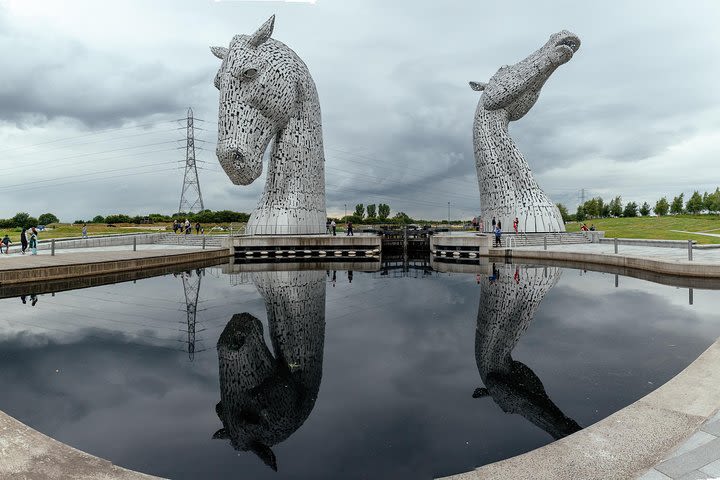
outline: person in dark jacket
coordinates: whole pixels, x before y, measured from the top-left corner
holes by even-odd
[[[28,246],[27,228],[23,227],[23,228],[20,235],[21,245],[22,246],[21,253],[24,255]]]

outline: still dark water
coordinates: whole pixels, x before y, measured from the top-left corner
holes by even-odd
[[[694,360],[720,333],[720,297],[717,291],[695,289],[689,306],[688,290],[620,276],[617,288],[614,275],[548,267],[499,265],[494,276],[489,266],[476,273],[410,272],[409,276],[331,270],[233,273],[218,266],[173,275],[40,296],[0,300],[0,409],[44,433],[127,468],[178,479],[423,479],[457,473],[531,450],[600,420],[657,388]],[[186,298],[197,308],[194,343]]]

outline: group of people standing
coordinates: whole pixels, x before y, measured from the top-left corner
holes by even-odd
[[[192,232],[192,226],[190,221],[187,219],[183,222],[178,222],[178,220],[173,220],[173,229],[174,233],[178,233],[191,234]],[[196,234],[204,234],[204,229],[198,221],[195,225]]]
[[[495,237],[494,247],[502,247],[501,239],[502,233],[502,228],[501,221],[496,219],[495,217],[492,217],[491,226],[492,224],[492,231]],[[519,220],[516,216],[513,222],[513,229],[515,234],[518,234]],[[479,221],[482,223],[482,220]]]
[[[326,222],[326,233],[336,236],[337,232],[337,225],[335,221],[328,219]],[[354,236],[353,229],[353,225],[351,221],[348,221],[346,225],[346,236]]]
[[[32,255],[37,255],[37,241],[38,233],[35,227],[30,228],[32,229],[23,228],[20,235],[21,247],[21,253],[24,255],[29,246]],[[9,255],[9,246],[13,243],[6,233],[0,242],[0,254],[3,253],[3,246],[5,250],[4,253]]]

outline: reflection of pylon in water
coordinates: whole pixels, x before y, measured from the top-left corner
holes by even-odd
[[[193,276],[192,271],[182,272],[182,279],[186,303],[187,325],[187,350],[191,362],[194,358],[196,343],[196,331],[197,309],[202,274],[202,270],[196,270],[196,275]]]

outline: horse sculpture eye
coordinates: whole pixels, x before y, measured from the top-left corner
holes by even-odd
[[[257,69],[253,68],[249,68],[242,72],[242,77],[246,79],[253,79],[257,77],[258,73]]]

